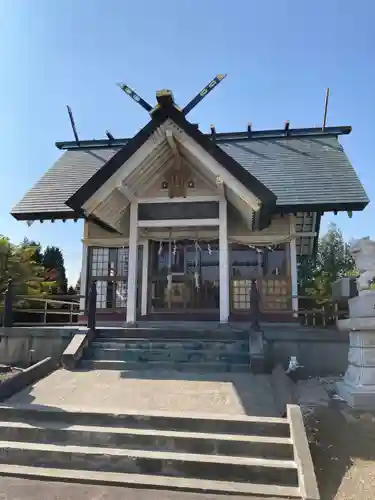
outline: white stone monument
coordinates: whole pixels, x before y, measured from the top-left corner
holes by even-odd
[[[337,384],[338,393],[345,399],[350,406],[362,410],[375,410],[375,289],[371,289],[370,285],[375,276],[375,242],[366,237],[358,240],[354,240],[351,245],[351,252],[360,275],[357,279],[358,296],[349,299],[349,319],[340,320],[336,323],[340,331],[350,331],[350,343],[348,359],[349,364],[343,380]]]

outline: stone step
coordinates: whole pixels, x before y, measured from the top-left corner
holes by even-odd
[[[227,363],[249,365],[249,352],[242,353],[216,350],[215,349],[205,350],[190,350],[181,348],[165,349],[158,349],[116,348],[102,348],[92,347],[85,350],[84,355],[84,359],[89,360],[108,360],[138,363],[160,362],[161,363],[169,362],[178,363],[200,363],[204,362],[217,363]]]
[[[157,328],[109,328],[105,329],[101,328],[97,329],[96,334],[96,339],[109,338],[122,338],[161,339],[182,339],[180,338],[207,340],[211,339],[216,340],[248,340],[249,333],[245,330],[235,330],[218,327],[209,329],[197,328],[186,328],[186,325],[179,328],[169,328],[164,326]]]
[[[0,441],[0,462],[4,464],[17,465],[28,465],[64,468],[73,468],[79,470],[92,470],[106,472],[116,472],[142,474],[152,474],[167,475],[177,477],[192,477],[202,479],[235,481],[274,484],[289,486],[298,486],[298,477],[296,465],[293,460],[280,460],[249,457],[198,454],[110,448],[46,444],[9,441]]]
[[[51,407],[28,404],[8,406],[0,404],[0,420],[7,422],[22,422],[39,424],[39,422],[58,422],[62,428],[72,425],[97,426],[102,427],[142,429],[223,434],[256,436],[285,437],[290,438],[290,428],[288,420],[284,418],[231,415],[205,415],[190,413],[158,412],[144,412],[128,411],[124,413],[106,413],[101,410],[83,411],[79,408],[67,407]]]
[[[36,423],[0,421],[0,440],[5,441],[47,443],[70,445],[138,449],[160,451],[172,451],[182,453],[212,454],[294,460],[292,442],[290,438],[280,437],[217,434],[196,432],[166,431],[151,429],[121,428],[115,427],[72,425],[65,427],[58,421],[52,422],[42,421]]]
[[[0,464],[0,475],[4,476],[53,481],[58,481],[116,486],[141,487],[149,489],[164,489],[189,492],[200,492],[216,494],[244,495],[251,496],[260,496],[265,499],[279,497],[284,500],[292,498],[301,499],[301,493],[298,487],[250,483],[246,482],[230,482],[220,480],[216,481],[191,478],[184,478],[169,476],[142,474],[136,474],[105,472],[26,466]]]
[[[146,370],[153,371],[160,371],[200,373],[249,372],[250,374],[250,368],[249,363],[245,364],[236,364],[229,362],[195,362],[153,361],[137,362],[114,360],[97,359],[93,360],[83,359],[80,364],[80,366],[87,369],[100,370],[114,370],[137,371],[142,371]]]
[[[171,349],[180,348],[196,350],[207,349],[227,350],[239,352],[244,351],[249,352],[249,341],[237,340],[235,339],[227,340],[207,339],[209,340],[185,339],[178,338],[172,339],[144,339],[138,338],[134,339],[130,338],[117,338],[106,337],[102,338],[96,339],[91,343],[91,347],[104,348],[120,348],[165,349]]]

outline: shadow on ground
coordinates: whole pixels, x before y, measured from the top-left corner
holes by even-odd
[[[1,402],[0,405],[13,408],[17,408],[17,406],[21,405],[25,407],[29,406],[36,410],[41,410],[57,412],[66,413],[64,409],[60,407],[56,406],[35,403],[35,398],[32,393],[33,387],[32,385],[27,387],[15,394],[11,397]],[[24,416],[17,415],[17,420],[19,421],[30,422],[32,419],[29,414],[25,412]],[[54,421],[59,424],[59,428],[64,429],[70,426],[69,422],[64,422]],[[49,418],[47,416],[47,421]]]
[[[357,418],[346,408],[336,402],[332,402],[331,406],[318,408],[306,418],[306,425],[321,496],[321,500],[348,500],[355,499],[362,500],[375,498],[375,422]]]

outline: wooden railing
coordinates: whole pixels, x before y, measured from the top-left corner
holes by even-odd
[[[0,311],[2,318],[1,326],[26,325],[32,326],[36,325],[75,324],[78,316],[83,312],[79,308],[79,300],[83,297],[76,295],[68,296],[47,296],[39,297],[24,295],[13,295],[11,279],[4,294],[4,304]],[[328,326],[335,325],[337,321],[348,317],[348,308],[340,307],[338,302],[327,300],[319,303],[316,296],[285,296],[291,304],[293,298],[298,298],[299,304],[298,311],[289,310],[279,310],[275,311],[284,317],[299,318],[302,324],[308,326]],[[90,288],[87,299],[87,323],[89,328],[95,329],[96,313],[96,300],[97,294],[96,285],[94,281]],[[254,281],[251,299],[252,307],[249,311],[252,323],[255,328],[259,325],[259,319],[262,315],[261,305],[262,299]],[[28,321],[14,321],[15,313],[38,314],[42,317],[39,322]],[[21,300],[26,303],[41,303],[43,307],[39,308],[16,307]],[[50,316],[66,316],[68,320],[55,322],[50,320]],[[310,308],[308,302],[312,304]]]
[[[12,287],[12,280],[8,280],[7,288],[4,293],[4,304],[0,311],[2,314],[2,327],[22,326],[49,325],[72,325],[77,323],[77,317],[84,311],[80,311],[80,299],[83,296],[75,295],[53,296],[44,296],[14,295]],[[93,282],[89,290],[87,301],[87,324],[89,328],[95,329],[96,317],[96,303],[97,295],[96,282]],[[34,322],[32,321],[14,321],[15,313],[26,314],[36,314],[41,316],[41,321]],[[26,303],[42,303],[42,308],[37,308],[17,307],[17,303],[24,301]],[[67,321],[60,321],[56,322],[48,320],[50,315],[67,316]]]
[[[4,301],[3,306],[0,310],[2,318],[2,325],[8,327],[15,325],[22,326],[30,326],[44,324],[54,325],[55,324],[67,324],[71,325],[77,322],[77,317],[80,313],[79,306],[79,301],[81,297],[77,295],[51,296],[18,295],[13,293],[12,280],[8,280],[7,288],[4,293]],[[15,321],[18,312],[18,316],[27,315],[39,315],[39,321]],[[50,321],[53,315],[59,319],[67,316],[67,321]],[[32,303],[41,304],[41,307],[30,307]],[[25,307],[18,305],[24,301]]]
[[[330,300],[320,301],[320,305],[313,305],[310,307],[306,305],[305,307],[301,304],[304,300],[313,302],[315,299],[311,296],[298,296],[299,303],[298,312],[298,316],[303,324],[307,326],[328,326],[335,325],[338,320],[348,318],[349,314],[348,307],[340,306],[339,302]]]
[[[264,308],[262,293],[258,289],[255,282],[252,280],[252,284],[248,291],[249,300],[247,309],[238,311],[253,322],[255,310],[257,316],[262,321],[267,321],[267,319],[275,316],[280,316],[280,321],[299,320],[302,325],[327,327],[335,325],[338,320],[347,318],[349,316],[348,305],[343,302],[341,303],[331,300],[326,300],[322,301],[320,297],[298,295],[283,295],[282,297],[285,303],[285,308],[269,310]],[[292,305],[296,297],[298,300],[298,310],[293,310]],[[254,305],[254,296],[256,301]]]
[[[28,321],[14,322],[14,325],[29,325],[31,326],[41,324],[67,324],[71,325],[77,322],[76,317],[80,314],[79,305],[79,296],[73,296],[70,301],[52,297],[39,297],[16,295],[15,297],[15,301],[24,300],[27,302],[41,303],[43,308],[29,308],[13,307],[13,313],[39,314],[42,316],[42,321]],[[59,316],[68,316],[67,321],[61,321],[55,322],[52,320],[48,320],[52,315]]]

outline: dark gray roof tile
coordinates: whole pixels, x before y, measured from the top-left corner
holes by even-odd
[[[109,148],[97,150],[74,150],[66,151],[32,188],[26,193],[24,197],[13,209],[11,213],[16,217],[36,213],[52,214],[57,212],[62,214],[73,215],[72,209],[65,204],[66,200],[91,178],[93,174],[103,166],[114,154],[118,150]]]
[[[323,136],[319,137],[287,138],[233,142],[219,144],[222,149],[277,195],[277,205],[311,204],[344,203],[368,203],[368,198],[364,189],[337,138],[332,136]]]
[[[368,197],[336,136],[274,138],[219,142],[220,147],[268,188],[276,194],[278,206],[301,204],[305,205],[361,203],[368,203]],[[68,150],[60,158],[12,210],[12,214],[17,218],[24,219],[33,214],[51,214],[58,213],[73,216],[73,211],[64,203],[115,154],[118,148],[104,148],[88,150]]]

